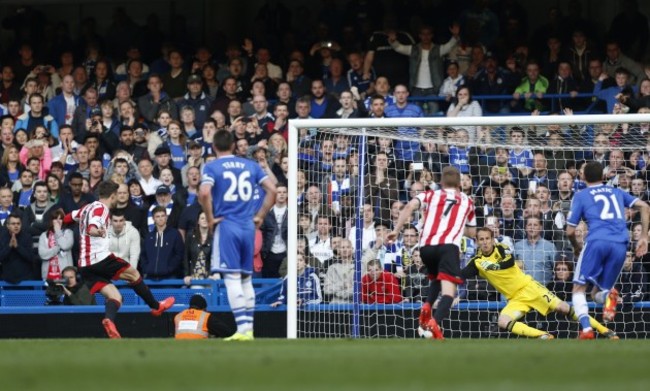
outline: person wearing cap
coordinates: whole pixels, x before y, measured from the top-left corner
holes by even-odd
[[[155,209],[159,206],[165,208],[167,218],[166,225],[177,229],[178,224],[184,205],[174,202],[172,198],[172,192],[169,186],[162,184],[156,189],[155,196],[155,202],[150,207],[147,214],[147,222],[148,230],[151,231],[154,229],[156,224],[155,219]]]
[[[175,335],[175,339],[206,339],[211,335],[218,337],[225,335],[225,324],[206,311],[207,303],[203,296],[197,294],[190,297],[189,308],[180,312],[174,317]]]
[[[153,171],[153,175],[156,179],[160,177],[160,171],[165,168],[169,168],[172,172],[174,179],[174,183],[177,187],[182,185],[182,178],[180,170],[172,165],[171,155],[171,151],[169,147],[165,142],[157,147],[154,154],[155,156],[156,164]]]
[[[187,173],[190,167],[196,167],[200,169],[205,164],[204,160],[202,156],[202,145],[194,140],[189,140],[187,147],[189,154],[187,164],[185,164],[181,170],[182,182],[183,187],[187,187]]]
[[[209,110],[213,102],[211,97],[203,92],[203,83],[201,78],[199,75],[193,74],[188,77],[187,82],[187,93],[176,103],[179,110],[187,105],[194,109],[195,117],[195,124],[197,128],[202,128],[205,121],[209,116]]]

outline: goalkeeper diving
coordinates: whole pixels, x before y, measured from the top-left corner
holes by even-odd
[[[554,339],[552,334],[529,326],[519,321],[529,312],[533,309],[545,316],[552,312],[556,312],[566,315],[575,321],[578,320],[573,308],[566,302],[561,300],[545,287],[530,276],[526,274],[518,267],[510,250],[506,245],[495,243],[494,235],[491,229],[484,227],[477,230],[478,252],[461,272],[461,276],[466,279],[479,275],[484,278],[507,299],[508,303],[500,313],[498,320],[498,326],[515,334],[527,337],[543,339]],[[605,337],[611,339],[618,339],[617,335],[590,316],[590,323],[592,327]]]

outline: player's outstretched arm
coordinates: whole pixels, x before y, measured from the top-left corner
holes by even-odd
[[[648,233],[650,218],[650,206],[644,201],[639,200],[634,203],[633,208],[639,211],[640,213],[642,227],[641,236],[637,242],[636,255],[637,257],[641,257],[647,253],[648,249]]]
[[[387,238],[389,243],[394,243],[397,239],[402,228],[406,221],[409,221],[414,211],[420,208],[420,200],[414,197],[409,203],[405,205],[400,214],[397,222],[393,229],[393,231],[388,234]]]

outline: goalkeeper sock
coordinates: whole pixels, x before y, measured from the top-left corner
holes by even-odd
[[[600,304],[604,304],[609,294],[609,290],[602,290],[593,295],[593,298],[595,302]]]
[[[234,316],[237,327],[237,332],[242,334],[246,332],[246,300],[244,297],[244,293],[240,273],[227,273],[224,279],[229,303]]]
[[[432,305],[435,301],[440,293],[441,287],[440,281],[434,279],[430,281],[429,291],[427,297],[426,302]]]
[[[255,293],[252,282],[252,277],[249,275],[242,279],[242,287],[245,300],[246,311],[245,313],[246,327],[246,331],[253,331],[253,325],[255,305]]]
[[[603,334],[609,331],[609,329],[603,325],[594,318],[590,316],[589,315],[589,320],[590,326],[594,329],[598,331],[598,333]],[[576,315],[573,307],[571,307],[571,309],[568,315],[572,320],[577,321],[578,321],[578,319],[577,315]]]
[[[118,311],[121,306],[120,302],[114,299],[107,299],[105,303],[105,318],[109,319],[112,321],[114,321],[116,317]]]
[[[575,292],[572,297],[573,301],[574,312],[578,319],[583,330],[587,331],[591,330],[590,318],[588,314],[588,306],[586,301],[586,297],[584,292]]]
[[[143,299],[148,306],[152,309],[159,309],[159,303],[154,297],[151,291],[148,286],[144,283],[142,278],[139,278],[138,280],[130,284],[131,287],[137,295]]]
[[[439,326],[441,325],[443,320],[449,316],[450,310],[453,303],[454,298],[451,296],[443,295],[440,300],[437,307],[433,317],[434,317]]]
[[[521,336],[532,337],[539,337],[548,333],[544,331],[536,329],[525,324],[521,322],[516,321],[512,321],[508,326],[509,331],[513,333]]]

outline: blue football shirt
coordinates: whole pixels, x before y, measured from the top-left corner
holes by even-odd
[[[600,240],[608,242],[627,243],[629,239],[628,231],[625,218],[625,208],[633,206],[638,199],[632,196],[628,193],[614,187],[602,185],[588,187],[580,191],[575,195],[571,206],[571,210],[567,222],[570,226],[575,226],[582,220],[586,221],[588,228],[587,242],[596,241]]]
[[[202,177],[201,184],[212,184],[213,212],[215,217],[223,217],[227,220],[236,222],[251,221],[259,207],[259,200],[255,198],[256,192],[259,196],[259,184],[268,176],[256,162],[251,160],[229,155],[214,160],[205,165]]]

